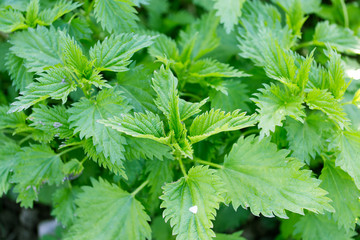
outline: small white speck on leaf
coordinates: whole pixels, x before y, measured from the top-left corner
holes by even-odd
[[[197,213],[198,209],[198,208],[196,205],[189,208],[190,213],[191,212],[195,214]]]

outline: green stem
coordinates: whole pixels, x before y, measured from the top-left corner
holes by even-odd
[[[85,156],[81,161],[80,163],[83,164],[88,158],[88,156]]]
[[[68,149],[57,154],[57,156],[61,156],[69,152],[82,147],[82,146],[77,145],[75,146],[74,146]]]
[[[185,96],[193,98],[194,100],[201,101],[202,99],[198,96],[194,94],[190,93],[186,93],[182,92],[181,91],[180,96]]]
[[[134,190],[131,194],[133,197],[146,186],[149,182],[147,179],[146,181],[142,183],[139,187]]]
[[[175,157],[179,162],[180,167],[183,174],[187,179],[187,175],[185,167],[182,160],[181,154],[179,154],[176,156]]]
[[[257,134],[259,133],[259,129],[250,129],[242,133],[243,136],[247,136],[254,133]]]
[[[31,135],[29,135],[25,137],[19,141],[19,145],[21,145],[25,142],[31,138]]]
[[[75,143],[70,143],[63,147],[64,149],[64,147],[77,146],[82,144],[82,142],[73,142]]]
[[[349,21],[347,8],[344,0],[339,1],[341,2],[342,9],[344,16],[344,24],[345,28],[349,28]]]
[[[203,160],[200,159],[195,157],[194,160],[195,162],[211,166],[217,168],[221,169],[225,167],[222,165],[207,161]]]
[[[297,50],[302,48],[316,45],[317,44],[313,41],[308,41],[310,42],[304,42],[297,45],[293,47],[293,50]]]

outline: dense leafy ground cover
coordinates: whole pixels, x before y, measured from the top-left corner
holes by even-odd
[[[32,239],[38,221],[53,217],[60,223],[53,236],[43,236],[42,239],[99,239],[103,240],[126,239],[188,240],[294,239],[340,240],[357,238],[357,220],[360,215],[360,93],[359,89],[360,71],[360,3],[356,1],[286,0],[261,1],[257,0],[97,0],[93,1],[1,0],[0,5],[0,80],[0,192],[3,196],[0,209],[1,239]],[[31,233],[20,233],[23,226]]]

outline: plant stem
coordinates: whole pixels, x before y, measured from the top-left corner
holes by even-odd
[[[83,164],[88,158],[88,156],[85,156],[81,161],[80,163]]]
[[[29,135],[25,137],[19,141],[19,145],[21,145],[25,142],[31,138],[31,135]]]
[[[146,181],[142,183],[139,187],[134,190],[131,194],[133,197],[146,186],[149,182],[147,179]]]
[[[66,147],[75,146],[81,145],[81,142],[73,142],[75,143],[70,143],[63,147],[60,148],[62,148]]]
[[[181,91],[180,96],[184,96],[193,98],[195,100],[201,101],[202,99],[198,96],[194,94],[190,93],[186,93],[182,92]]]
[[[293,47],[293,50],[297,50],[305,47],[316,45],[317,44],[313,41],[308,41],[310,42],[304,42],[297,45]]]
[[[64,154],[74,150],[83,147],[81,146],[78,145],[74,146],[68,149],[57,154],[57,156],[62,156]]]
[[[251,134],[255,134],[253,133],[258,134],[259,133],[259,129],[250,129],[242,133],[243,136],[247,136]]]
[[[187,175],[185,167],[182,161],[182,158],[180,153],[176,153],[175,156],[175,160],[176,158],[179,162],[180,167],[183,174],[187,179]]]
[[[219,164],[213,163],[208,161],[202,160],[198,158],[195,157],[194,160],[195,162],[204,164],[217,168],[221,169],[225,167],[224,166]]]
[[[341,4],[344,17],[344,27],[347,28],[349,27],[349,21],[347,8],[344,0],[340,0],[340,2]]]

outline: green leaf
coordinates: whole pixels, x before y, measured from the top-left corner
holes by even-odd
[[[84,169],[84,168],[81,162],[76,159],[72,158],[74,159],[72,159],[64,164],[63,169],[64,174],[66,175],[68,179],[70,179],[77,176],[81,174]]]
[[[282,87],[278,85],[271,84],[271,86],[267,85],[264,85],[265,89],[260,89],[260,93],[253,94],[257,97],[252,99],[256,104],[259,108],[257,110],[259,114],[258,116],[259,124],[258,126],[261,130],[260,134],[260,138],[271,135],[269,134],[275,131],[275,127],[283,125],[282,121],[285,120],[286,116],[289,116],[293,118],[298,121],[303,122],[303,118],[305,114],[303,110],[304,106],[302,104],[304,99],[300,94],[296,94],[292,93],[288,88]]]
[[[292,83],[295,79],[296,71],[297,69],[295,65],[295,60],[292,55],[290,51],[284,50],[282,46],[281,46],[276,42],[274,42],[274,45],[269,48],[266,53],[265,58],[265,63],[264,69],[269,77],[280,81],[284,83]]]
[[[198,239],[211,239],[216,235],[211,229],[213,225],[211,221],[215,219],[216,211],[219,207],[219,203],[223,201],[222,195],[222,187],[221,180],[215,175],[216,171],[207,167],[209,166],[198,166],[190,169],[187,177],[183,177],[176,182],[166,184],[164,188],[164,193],[161,197],[162,201],[161,208],[165,208],[163,215],[166,222],[170,220],[170,224],[173,229],[173,235],[177,235],[177,240]]]
[[[145,110],[152,112],[158,112],[154,102],[155,95],[155,91],[151,88],[151,81],[152,73],[142,65],[137,65],[139,66],[129,68],[129,71],[118,73],[117,78],[117,82],[118,84],[116,88],[122,91],[124,96],[134,108],[134,112],[145,112]]]
[[[49,67],[61,63],[60,52],[60,43],[59,41],[60,37],[59,32],[52,27],[49,29],[39,26],[35,29],[30,28],[26,31],[18,32],[12,35],[10,42],[13,46],[10,48],[11,52],[21,58],[25,59],[25,63],[24,66],[31,72],[40,72]]]
[[[74,223],[70,228],[68,233],[65,238],[66,240],[77,239],[75,240],[90,239],[100,239],[104,240],[123,239],[142,240],[151,238],[151,230],[148,222],[150,218],[146,213],[140,202],[135,199],[133,195],[126,192],[114,184],[111,184],[100,178],[99,181],[92,179],[92,183],[93,187],[87,186],[82,188],[83,192],[78,195],[76,202],[78,206],[76,213],[77,217]],[[96,209],[96,211],[89,211],[89,209]]]
[[[207,102],[208,98],[207,98],[197,103],[188,102],[182,99],[180,99],[179,104],[179,109],[180,117],[181,121],[184,121],[190,117],[200,112],[201,112],[201,110],[200,108]]]
[[[297,158],[303,161],[309,165],[310,163],[310,159],[316,157],[316,155],[321,153],[325,146],[326,138],[326,132],[332,127],[330,122],[324,115],[319,112],[310,113],[305,119],[303,123],[294,120],[290,118],[286,120],[285,128],[287,132],[287,138],[289,142],[289,149],[293,151],[292,156]]]
[[[154,37],[152,37],[145,35],[141,35],[130,33],[124,33],[119,35],[113,35],[105,39],[102,43],[98,42],[95,46],[90,49],[90,57],[94,62],[95,67],[97,67],[99,71],[109,71],[122,72],[128,70],[127,66],[131,63],[130,59],[134,53],[146,47],[150,46],[153,42]]]
[[[327,63],[328,73],[328,84],[327,84],[329,91],[333,94],[336,99],[341,99],[343,96],[349,84],[347,82],[346,84],[345,75],[345,69],[341,60],[341,55],[339,54],[334,50],[329,47],[328,48],[326,52],[325,50],[325,53],[329,59]]]
[[[137,27],[136,21],[138,21],[138,17],[136,15],[136,11],[134,7],[136,5],[132,1],[128,0],[95,0],[94,11],[97,22],[100,22],[102,27],[110,33],[115,32],[113,33],[129,32],[135,30]]]
[[[97,122],[99,120],[106,119],[115,115],[127,113],[130,109],[120,92],[117,92],[112,89],[104,89],[97,94],[97,96],[90,99],[83,98],[78,102],[74,103],[67,111],[70,115],[69,121],[70,123],[70,128],[75,127],[74,133],[80,133],[80,138],[88,138],[92,137],[93,142],[96,146],[96,150],[98,153],[102,152],[106,158],[110,158],[111,163],[115,164],[119,164],[121,169],[122,161],[124,158],[124,144],[126,144],[126,140],[120,133]]]
[[[289,27],[293,30],[293,33],[296,37],[301,38],[301,29],[304,23],[307,19],[308,18],[304,16],[305,13],[303,7],[304,0],[294,0],[286,1],[282,0],[279,0],[275,1],[279,6],[283,8],[286,14],[286,22]]]
[[[0,135],[0,196],[7,193],[11,186],[10,181],[11,173],[14,169],[17,163],[17,158],[16,154],[21,151],[20,146],[10,139],[2,135]]]
[[[284,27],[280,24],[281,20],[281,15],[275,6],[264,3],[260,1],[248,1],[244,4],[243,11],[243,15],[241,18],[242,25],[243,27],[239,29],[240,38],[238,38],[239,42],[240,54],[243,58],[251,59],[256,65],[263,67],[267,65],[266,57],[271,55],[276,43],[283,49],[289,49],[293,44],[294,38],[290,29],[286,26]]]
[[[61,138],[68,138],[73,136],[73,130],[69,126],[68,120],[70,116],[70,114],[66,112],[66,108],[62,105],[56,105],[53,107],[48,107],[44,105],[39,105],[38,107],[34,108],[32,114],[28,117],[33,123],[29,125],[46,132]]]
[[[179,44],[182,52],[181,56],[185,63],[188,58],[196,60],[215,49],[219,44],[219,39],[216,33],[216,29],[219,23],[218,19],[213,12],[210,14],[205,14],[198,20],[191,25],[184,31],[180,31],[180,40]]]
[[[18,112],[26,109],[37,103],[46,99],[51,98],[57,100],[62,100],[62,103],[65,103],[70,92],[75,91],[76,89],[76,84],[71,73],[67,69],[63,68],[52,68],[43,73],[38,73],[39,77],[36,79],[37,81],[32,83],[27,87],[25,91],[21,92],[19,97],[16,97],[17,101],[12,103],[9,112]]]
[[[131,114],[123,114],[119,117],[114,116],[114,117],[104,120],[99,120],[98,122],[106,126],[118,131],[134,137],[140,138],[144,138],[154,140],[164,144],[168,142],[170,138],[165,135],[164,125],[159,116],[152,113],[146,111],[146,113],[135,113],[133,117]]]
[[[190,127],[189,139],[194,143],[201,141],[206,138],[212,135],[222,132],[229,131],[233,131],[252,126],[256,123],[255,116],[246,116],[245,112],[240,113],[240,110],[236,110],[232,112],[225,113],[224,111],[216,110],[213,109],[196,117]]]
[[[90,72],[92,67],[86,56],[84,54],[80,46],[75,39],[71,37],[63,32],[60,33],[62,44],[62,58],[65,66],[70,67],[72,70],[76,72],[78,76],[87,75],[87,72]]]
[[[27,27],[25,23],[25,19],[22,14],[22,13],[16,10],[9,9],[7,10],[1,10],[0,13],[0,31],[7,33],[13,32],[20,29],[26,29]]]
[[[16,56],[16,55],[12,53],[8,53],[7,60],[5,64],[7,71],[8,71],[12,81],[12,85],[16,88],[16,90],[24,91],[27,86],[31,83],[33,82],[34,73],[28,72],[24,65],[25,64],[25,60]]]
[[[39,9],[40,9],[40,5],[39,0],[30,0],[30,2],[27,7],[26,12],[26,23],[31,27],[37,26],[36,25],[38,17]]]
[[[319,178],[322,182],[320,186],[324,189],[329,192],[328,197],[333,200],[331,204],[334,208],[335,212],[331,214],[338,224],[339,228],[343,228],[347,230],[354,230],[356,226],[357,219],[360,215],[360,203],[359,199],[360,195],[360,191],[359,190],[354,183],[351,177],[346,173],[329,161],[325,161],[325,166],[322,170],[321,174]]]
[[[221,91],[213,90],[210,93],[211,107],[215,109],[220,109],[227,112],[233,111],[237,109],[241,109],[246,111],[250,110],[249,104],[250,100],[249,99],[247,85],[243,83],[239,80],[232,79],[227,81],[224,81],[222,85],[226,91],[225,93]]]
[[[201,78],[210,77],[228,77],[226,78],[235,77],[239,77],[248,76],[248,75],[236,69],[228,64],[222,63],[217,61],[217,60],[206,58],[208,59],[204,59],[196,61],[192,64],[191,65],[189,69],[189,74],[193,77]]]
[[[162,161],[155,159],[151,161],[147,161],[146,164],[146,172],[148,173],[147,180],[149,181],[150,189],[150,193],[156,197],[157,198],[159,197],[162,191],[162,187],[167,183],[169,183],[173,181],[174,176],[172,166],[173,161],[165,157]]]
[[[55,217],[63,226],[69,226],[74,221],[75,217],[75,213],[76,207],[75,202],[74,202],[76,197],[79,193],[80,192],[80,188],[76,186],[75,186],[71,188],[61,188],[56,190],[52,197],[53,209],[50,214]]]
[[[348,52],[360,54],[360,39],[354,35],[354,34],[350,29],[341,27],[341,26],[335,24],[331,24],[327,21],[323,21],[325,22],[320,22],[316,24],[313,40],[315,44],[323,46],[327,43],[334,47],[341,52]]]
[[[49,25],[62,16],[74,10],[80,6],[81,6],[81,3],[74,2],[67,0],[60,0],[55,3],[55,5],[50,8],[42,10],[39,14],[38,19],[38,23],[42,25]]]
[[[319,187],[320,181],[311,177],[311,171],[307,170],[299,170],[303,165],[301,162],[287,157],[290,151],[286,150],[277,150],[277,146],[267,138],[260,140],[251,135],[245,139],[242,137],[235,143],[231,151],[225,158],[223,168],[219,169],[219,174],[227,191],[226,194],[227,202],[231,202],[236,210],[240,205],[245,208],[250,207],[251,212],[258,217],[260,213],[267,217],[277,216],[283,218],[287,218],[285,210],[291,211],[296,213],[303,214],[304,209],[317,213],[322,213],[325,211],[333,211],[333,208],[329,205],[330,199],[324,196],[328,193]]]
[[[178,51],[177,45],[175,41],[169,37],[163,34],[161,34],[154,40],[154,44],[153,44],[149,47],[149,51],[148,51],[150,55],[158,59],[165,57],[168,59],[178,60],[179,56],[179,49]]]
[[[230,33],[238,23],[241,13],[242,5],[244,4],[245,0],[214,0],[214,8],[216,11],[216,15],[220,17],[220,22],[225,25],[224,26],[226,30],[227,33]]]
[[[13,9],[21,11],[26,11],[26,8],[30,0],[2,0],[0,3],[0,8],[9,9]]]
[[[46,182],[50,185],[55,184],[60,184],[65,177],[62,171],[63,164],[59,155],[55,154],[53,150],[48,145],[32,145],[29,147],[24,147],[21,152],[18,152],[18,163],[15,167],[14,174],[11,179],[16,185],[14,189],[14,192],[18,193],[17,202],[21,202],[21,206],[26,207],[33,207],[33,200],[37,200],[38,195],[38,191],[41,185]]]
[[[11,128],[15,129],[19,127],[24,127],[22,126],[26,125],[26,117],[27,117],[23,112],[17,113],[9,113],[8,115],[9,107],[10,106],[0,105],[0,129]]]
[[[173,74],[170,69],[165,69],[163,65],[162,65],[159,72],[155,71],[154,76],[152,80],[152,84],[153,88],[157,94],[157,99],[156,97],[155,103],[159,109],[163,112],[167,119],[169,124],[170,130],[174,131],[175,138],[180,142],[184,141],[185,133],[186,129],[183,123],[181,123],[179,105],[179,99],[177,87],[178,81],[176,77]],[[185,146],[187,144],[184,142]]]
[[[117,175],[121,175],[123,178],[128,179],[124,170],[123,159],[116,158],[116,159],[104,156],[104,152],[101,147],[98,147],[93,141],[93,139],[89,138],[84,140],[83,139],[82,146],[87,156],[97,163],[98,165],[108,169]],[[120,138],[119,144],[123,142],[123,138]],[[115,136],[115,140],[120,137],[119,136]],[[113,149],[116,151],[120,151],[120,149]],[[123,151],[120,153],[124,154]]]
[[[314,240],[312,239],[323,240],[333,239],[342,240],[351,240],[356,233],[352,231],[347,231],[342,228],[338,228],[336,222],[327,215],[322,215],[309,213],[302,217],[300,219],[295,225],[295,229],[294,234],[299,234],[303,240]]]
[[[301,0],[301,7],[303,11],[307,14],[314,13],[318,13],[316,12],[320,11],[321,0],[311,0],[313,1],[305,0]],[[272,0],[272,1],[277,3],[284,7],[284,8],[288,9],[290,8],[293,3],[294,5],[295,0]]]
[[[359,175],[360,167],[360,151],[359,153],[360,145],[360,133],[358,132],[341,131],[336,135],[331,143],[330,142],[329,149],[332,150],[336,150],[336,159],[335,164],[349,174],[354,180],[356,185],[360,190],[360,173]]]
[[[326,90],[314,89],[312,89],[307,95],[305,99],[306,104],[308,105],[310,109],[317,110],[319,110],[323,112],[331,119],[342,129],[348,126],[350,122],[340,102],[332,96],[330,92]]]
[[[141,158],[145,159],[149,159],[157,161],[158,160],[173,159],[172,155],[171,154],[171,148],[168,146],[155,141],[149,139],[139,138],[135,138],[128,136],[126,137],[127,143],[125,147],[125,155],[126,159],[131,160],[138,160]]]
[[[176,110],[178,111],[178,105],[179,100],[177,88],[178,83],[178,79],[174,76],[170,69],[165,69],[163,65],[162,65],[159,72],[155,71],[154,76],[152,80],[152,86],[155,91],[157,95],[155,102],[158,108],[162,111],[165,116],[170,117],[172,108],[175,112],[174,115],[180,115]]]
[[[92,33],[92,31],[89,24],[84,17],[80,17],[76,18],[73,18],[70,23],[67,23],[67,26],[68,32],[71,36],[76,37],[74,38],[78,40],[87,39],[91,39]]]

